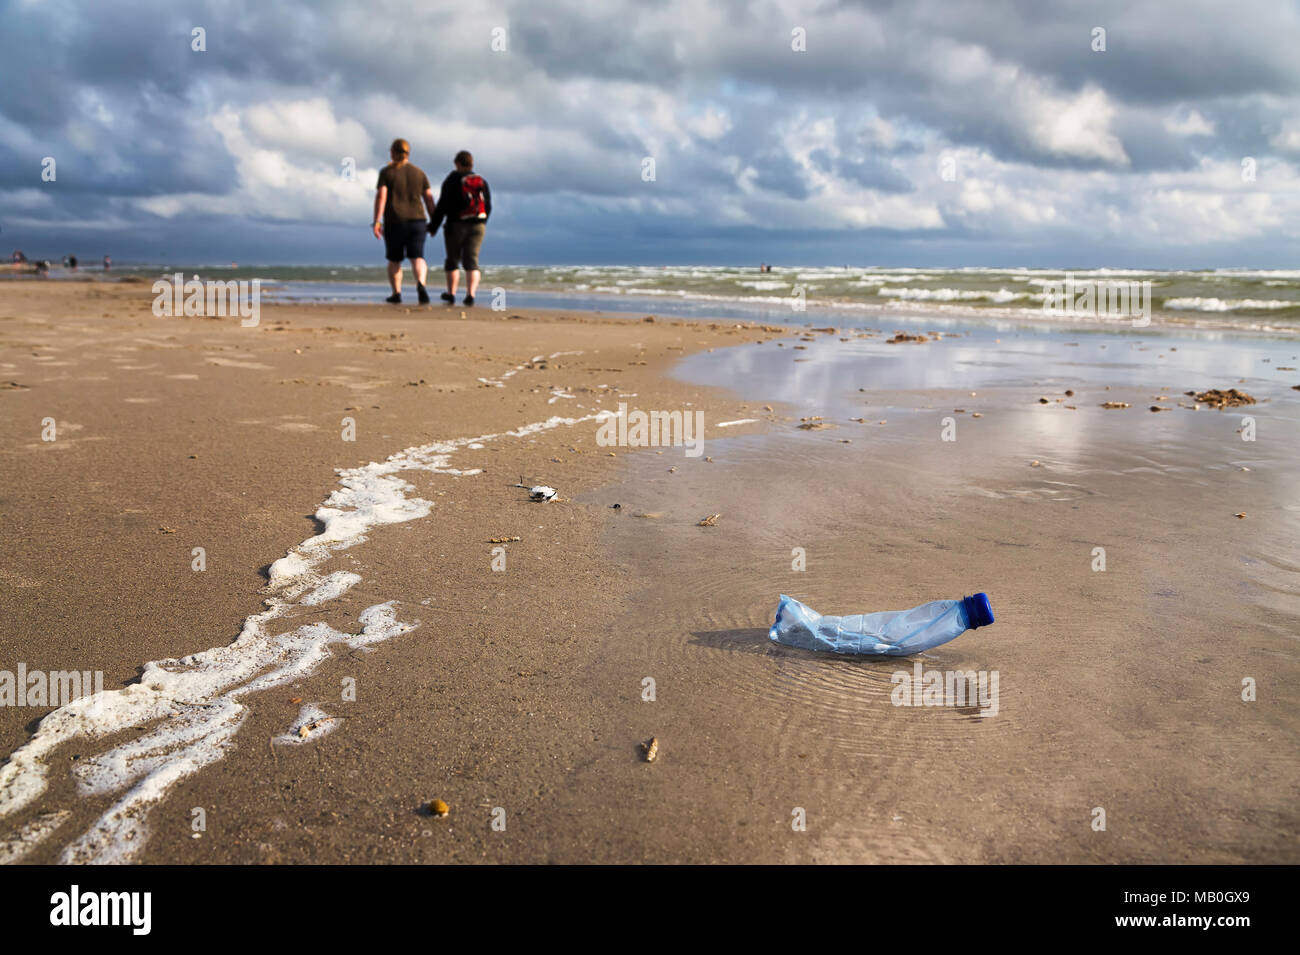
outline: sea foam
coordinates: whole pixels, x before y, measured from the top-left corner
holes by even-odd
[[[35,804],[47,790],[48,757],[57,748],[75,739],[94,741],[130,730],[146,730],[135,738],[78,760],[71,772],[77,793],[86,797],[120,796],[88,830],[66,847],[59,860],[66,863],[117,863],[133,861],[148,842],[148,816],[175,785],[226,756],[247,716],[249,695],[306,679],[340,646],[352,650],[370,647],[419,626],[397,620],[394,600],[372,605],[359,614],[360,633],[345,633],[319,621],[274,634],[269,626],[296,606],[319,606],[339,597],[360,582],[360,575],[342,570],[321,576],[317,569],[336,552],[355,546],[377,527],[426,517],[434,505],[413,495],[414,487],[398,475],[414,471],[460,477],[480,472],[450,466],[456,451],[501,439],[528,437],[557,427],[602,420],[615,412],[603,411],[575,418],[554,416],[510,431],[444,441],[406,449],[381,462],[338,470],[339,484],[315,514],[323,529],[271,564],[264,610],[248,617],[234,642],[184,657],[146,662],[139,683],[75,700],[45,715],[28,742],[14,751],[0,771],[0,816],[13,815]],[[70,813],[55,811],[36,816],[0,847],[0,861],[14,861],[55,832]]]

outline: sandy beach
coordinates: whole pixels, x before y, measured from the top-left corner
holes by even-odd
[[[1300,561],[1296,554],[1300,341],[1278,337],[943,324],[907,316],[871,328],[781,329],[753,322],[614,317],[596,312],[278,304],[263,306],[259,321],[154,316],[147,282],[0,282],[0,387],[5,531],[0,548],[0,670],[102,672],[104,689],[149,700],[97,736],[38,724],[54,706],[0,706],[0,861],[36,863],[631,862],[1300,862],[1296,769]],[[766,635],[780,593],[830,613],[898,609],[980,591],[990,594],[998,622],[913,659],[836,658],[775,645]],[[703,449],[603,447],[597,428],[618,407],[703,412]],[[935,670],[997,674],[998,697],[981,705],[898,706],[896,673]],[[202,699],[180,698],[141,667],[231,645]],[[1235,386],[1259,403],[1216,411],[1184,393]],[[349,515],[368,515],[344,536],[317,511],[350,486]],[[280,656],[240,648],[302,633]],[[554,486],[557,500],[537,504],[520,484]],[[204,675],[203,657],[163,668]],[[887,346],[897,331],[928,338]],[[1242,441],[1245,414],[1259,438]]]

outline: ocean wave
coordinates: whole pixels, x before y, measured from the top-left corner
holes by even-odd
[[[1187,297],[1166,299],[1162,307],[1167,309],[1215,312],[1228,312],[1244,310],[1267,310],[1290,308],[1300,308],[1300,302],[1287,300],[1233,299],[1228,300],[1209,297]]]
[[[738,281],[735,284],[741,287],[754,289],[758,291],[767,291],[790,288],[790,283],[785,281],[777,280]]]
[[[619,295],[629,294],[633,297],[672,297],[694,301],[711,301],[732,303],[789,305],[793,296],[773,296],[737,294],[729,295],[705,293],[684,289],[657,289],[645,288],[628,290],[613,286],[598,286],[591,288],[591,292]]]
[[[878,296],[917,301],[988,301],[997,304],[1003,304],[1025,297],[1025,293],[1012,291],[1002,288],[995,290],[978,290],[943,288],[934,289],[881,287],[877,291]]]

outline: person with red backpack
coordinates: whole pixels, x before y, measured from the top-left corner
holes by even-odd
[[[445,219],[444,240],[446,252],[445,268],[447,289],[440,297],[449,304],[454,303],[459,280],[459,270],[463,265],[468,279],[464,305],[473,306],[481,275],[477,257],[485,234],[485,227],[492,210],[490,190],[487,181],[474,171],[472,154],[462,150],[454,158],[455,169],[443,181],[434,216],[428,227],[431,235]]]

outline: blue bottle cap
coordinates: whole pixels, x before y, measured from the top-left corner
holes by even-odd
[[[982,592],[963,598],[963,604],[970,628],[973,629],[994,623],[994,618],[988,595]]]

